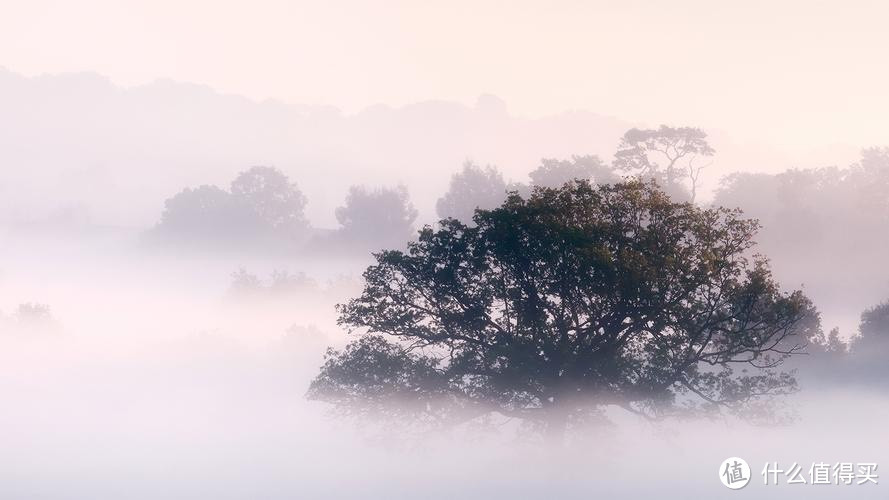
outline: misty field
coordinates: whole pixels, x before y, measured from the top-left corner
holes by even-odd
[[[716,465],[726,456],[742,456],[751,462],[812,462],[825,456],[884,463],[889,457],[876,443],[885,440],[889,403],[884,392],[849,386],[821,389],[808,385],[787,401],[798,415],[793,425],[759,426],[731,418],[650,423],[618,410],[610,414],[612,422],[558,448],[546,448],[508,422],[498,424],[496,432],[468,427],[437,435],[412,435],[397,428],[365,429],[332,417],[324,404],[306,401],[304,395],[328,345],[341,346],[348,340],[335,324],[334,303],[345,300],[358,289],[357,276],[367,263],[359,260],[321,261],[172,258],[135,251],[127,234],[68,239],[7,235],[1,258],[18,265],[2,267],[2,303],[7,317],[2,339],[0,382],[5,401],[0,423],[1,497],[23,499],[126,498],[417,498],[515,498],[637,498],[653,495],[722,497],[729,494],[716,480]],[[247,295],[232,289],[232,274],[243,266],[261,275],[286,267],[312,270],[312,289]],[[755,482],[747,487],[760,498],[836,498],[833,487],[805,486],[769,488]],[[13,304],[37,300],[51,305],[51,321],[34,323],[12,319]],[[879,488],[852,487],[856,496],[879,498]]]

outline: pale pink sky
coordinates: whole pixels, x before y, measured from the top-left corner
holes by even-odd
[[[859,146],[889,143],[889,67],[887,63],[889,2],[755,1],[588,2],[572,1],[334,1],[114,0],[0,0],[0,66],[28,75],[74,71],[97,71],[126,86],[164,78],[207,84],[223,92],[309,104],[330,104],[351,112],[379,102],[398,105],[429,99],[446,99],[472,103],[481,92],[502,96],[514,114],[537,116],[569,109],[586,109],[638,122],[691,124],[724,130],[741,140],[761,140],[794,149],[830,146],[837,143]]]

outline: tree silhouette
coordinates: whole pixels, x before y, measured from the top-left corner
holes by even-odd
[[[860,348],[864,346],[872,347],[877,346],[884,347],[889,346],[889,300],[876,306],[869,308],[862,313],[859,328],[859,337],[855,340],[856,348]]]
[[[701,129],[688,127],[671,127],[662,124],[658,129],[632,129],[626,132],[621,140],[615,155],[615,167],[628,173],[657,181],[671,195],[677,198],[687,196],[694,202],[696,198],[700,175],[705,165],[701,163],[703,157],[712,156],[715,152],[706,140],[707,135]],[[688,186],[683,186],[686,181]]]
[[[452,217],[466,222],[470,222],[476,208],[489,209],[500,205],[506,197],[507,186],[500,172],[494,167],[488,166],[483,169],[471,162],[467,161],[460,172],[454,174],[451,178],[447,193],[436,202],[436,213],[442,218]]]
[[[187,188],[165,201],[165,207],[159,223],[153,233],[178,242],[222,244],[227,247],[240,247],[263,244],[289,244],[305,235],[308,224],[304,214],[306,199],[296,186],[280,171],[272,167],[257,166],[240,173],[232,183],[230,192],[213,185],[203,185],[193,189]]]
[[[196,240],[208,239],[217,240],[236,236],[242,239],[244,230],[250,227],[250,218],[245,216],[237,207],[229,192],[212,185],[203,185],[196,188],[186,188],[165,201],[165,208],[162,214],[158,229],[169,235]]]
[[[413,233],[413,223],[417,216],[417,211],[410,202],[409,195],[405,187],[368,189],[362,186],[352,186],[349,190],[344,206],[338,207],[335,213],[337,219],[341,226],[339,233],[340,238],[349,244],[357,244],[363,249],[367,247],[381,247],[403,244]]]
[[[341,352],[331,351],[308,393],[311,398],[332,402],[343,412],[408,414],[440,422],[492,413],[516,417],[546,428],[546,434],[558,440],[564,430],[613,404],[651,418],[698,409],[722,407],[738,410],[757,397],[794,390],[793,376],[775,370],[785,357],[799,350],[813,306],[801,292],[780,293],[763,258],[748,259],[757,222],[741,218],[739,211],[718,208],[705,210],[688,203],[676,203],[653,185],[638,181],[599,186],[581,180],[558,189],[537,188],[528,200],[512,194],[499,209],[477,211],[472,227],[454,219],[442,220],[438,229],[426,227],[406,251],[382,251],[365,273],[363,294],[338,307],[340,324],[363,334]]]
[[[859,204],[869,211],[877,214],[882,221],[889,221],[889,178],[889,148],[867,148],[862,151],[862,160],[851,168],[851,175],[857,182],[858,189],[856,195]]]
[[[885,301],[877,305],[866,309],[861,315],[857,336],[852,337],[846,349],[838,350],[831,370],[829,374],[829,378],[825,377],[827,383],[833,383],[838,385],[853,384],[860,386],[876,388],[885,391],[887,387],[887,373],[886,354],[889,350],[889,301]]]
[[[290,182],[287,176],[275,167],[255,166],[239,174],[231,184],[230,190],[234,201],[246,210],[255,215],[258,223],[262,224],[275,231],[287,231],[302,230],[308,225],[304,215],[304,210],[307,200],[295,184]]]

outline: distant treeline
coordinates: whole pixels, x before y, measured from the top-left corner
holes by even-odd
[[[217,250],[243,249],[292,252],[296,250],[347,253],[365,253],[370,250],[401,246],[415,234],[417,213],[404,186],[370,188],[363,186],[351,186],[343,205],[334,212],[340,228],[333,230],[313,229],[305,217],[306,197],[295,183],[275,167],[255,166],[239,174],[227,189],[212,185],[187,188],[167,200],[160,221],[150,233],[150,241],[213,248]],[[538,167],[529,174],[529,182],[507,182],[495,166],[478,166],[470,161],[451,177],[449,189],[436,203],[437,213],[442,218],[452,217],[470,223],[475,209],[497,207],[511,190],[527,196],[534,187],[556,187],[575,179],[587,179],[599,184],[612,183],[630,175],[654,180],[674,198],[694,201],[697,193],[698,179],[706,159],[714,153],[701,129],[686,127],[677,128],[662,126],[657,129],[628,131],[621,140],[614,160],[610,165],[596,156],[575,156],[567,160],[543,159]]]
[[[275,167],[257,166],[240,173],[227,189],[210,185],[187,188],[167,200],[161,219],[151,233],[152,241],[210,247],[215,250],[243,249],[291,253],[297,250],[359,254],[390,247],[400,247],[415,234],[417,213],[404,186],[379,187],[351,186],[344,202],[335,212],[339,227],[335,230],[312,228],[303,212],[308,201],[296,183]],[[830,261],[830,272],[847,267],[849,280],[860,270],[858,259],[843,261],[832,256],[871,251],[875,259],[885,253],[889,239],[889,149],[865,149],[861,161],[846,168],[792,169],[780,174],[737,173],[724,177],[713,201],[713,206],[740,207],[747,216],[759,219],[763,227],[758,239],[762,250],[775,261],[789,279],[810,283],[811,266]],[[631,129],[620,139],[614,159],[609,163],[596,156],[575,156],[569,159],[544,158],[525,182],[508,182],[496,166],[481,166],[468,161],[451,178],[448,189],[436,202],[437,216],[471,222],[475,208],[489,209],[498,206],[512,190],[526,197],[534,187],[556,187],[574,179],[586,179],[598,184],[612,183],[631,176],[654,180],[676,200],[697,202],[700,178],[714,153],[703,131],[696,128],[662,126],[656,129]]]
[[[336,209],[336,217],[341,227],[336,231],[325,231],[311,227],[304,213],[307,200],[296,184],[275,167],[255,166],[239,174],[232,182],[228,190],[212,185],[187,188],[165,201],[165,207],[159,222],[148,234],[150,242],[212,249],[216,251],[241,250],[288,253],[300,250],[313,250],[349,252],[364,252],[370,248],[401,245],[411,237],[417,213],[410,201],[405,187],[369,189],[362,186],[351,186],[344,205]]]

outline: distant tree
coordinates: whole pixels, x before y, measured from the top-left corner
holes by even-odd
[[[231,291],[236,294],[246,295],[251,294],[255,294],[263,290],[264,286],[261,280],[257,275],[250,273],[245,268],[241,268],[232,274]]]
[[[745,172],[736,172],[722,177],[714,196],[714,205],[730,207],[742,207],[746,213],[756,217],[764,216],[769,217],[771,213],[777,211],[777,206],[782,202],[779,198],[780,180],[772,174]],[[754,194],[759,197],[760,203],[756,204],[752,203]]]
[[[835,327],[836,328],[831,329],[822,345],[822,349],[827,353],[840,354],[845,354],[848,350],[848,344],[840,338],[840,329]]]
[[[391,250],[376,254],[376,264],[366,269],[364,293],[338,308],[340,325],[363,331],[362,336],[339,352],[332,351],[309,390],[309,398],[331,402],[344,412],[357,414],[404,413],[437,422],[495,413],[518,418],[546,428],[546,434],[558,441],[566,428],[598,415],[603,406],[615,405],[651,418],[702,408],[724,407],[739,410],[759,396],[789,392],[796,386],[793,376],[775,370],[785,357],[801,349],[813,308],[802,292],[781,293],[763,259],[748,260],[758,223],[741,218],[739,211],[718,208],[705,210],[688,203],[677,203],[650,184],[637,181],[598,186],[582,180],[557,189],[537,189],[528,200],[512,194],[499,209],[477,211],[473,227],[453,219],[442,220],[438,229],[425,227],[406,252]]]
[[[506,197],[507,187],[502,175],[495,167],[489,166],[482,168],[467,160],[461,171],[452,175],[447,193],[436,202],[436,213],[442,218],[452,217],[467,222],[471,221],[476,208],[489,209],[500,205]]]
[[[810,339],[808,352],[816,356],[823,355],[833,356],[837,357],[848,353],[848,344],[841,339],[839,328],[833,328],[826,335],[822,332],[818,335],[811,338]]]
[[[260,166],[255,166],[239,174],[231,184],[231,192],[233,199],[239,206],[255,215],[258,222],[265,225],[272,230],[281,232],[303,230],[308,225],[304,215],[304,210],[307,200],[295,184],[291,182],[286,175],[274,167]]]
[[[887,387],[886,383],[889,373],[887,369],[886,358],[889,353],[889,300],[878,305],[867,309],[862,313],[859,328],[858,335],[852,338],[849,347],[846,366],[845,380],[861,385],[875,386],[885,391]]]
[[[688,197],[693,203],[696,199],[701,171],[707,166],[703,162],[705,157],[712,156],[715,152],[706,140],[707,134],[700,129],[688,127],[671,127],[662,124],[658,129],[632,129],[626,132],[619,144],[614,163],[616,168],[630,174],[657,181],[672,196],[681,198]]]
[[[856,342],[856,347],[868,346],[872,346],[880,344],[889,345],[889,300],[866,310],[862,313],[859,328],[859,337]]]
[[[521,197],[526,198],[530,196],[533,190],[533,187],[526,183],[513,181],[508,183],[506,189],[508,193],[515,193]]]
[[[575,180],[589,180],[598,184],[613,183],[620,180],[618,175],[596,155],[579,156],[574,155],[570,160],[543,159],[538,167],[529,174],[533,186],[556,188],[560,187],[566,183]]]
[[[178,235],[192,239],[200,239],[226,237],[237,232],[248,222],[238,210],[230,193],[212,185],[203,185],[197,188],[186,188],[179,193],[165,201],[165,208],[161,216],[159,228],[168,234]]]
[[[862,169],[873,173],[881,178],[889,168],[889,147],[872,147],[861,150],[861,158],[859,165]]]
[[[778,254],[785,252],[797,253],[804,249],[808,249],[819,240],[823,232],[829,226],[823,216],[827,213],[819,207],[826,202],[824,189],[836,178],[836,169],[822,169],[800,170],[792,169],[777,175],[753,173],[736,173],[724,178],[714,197],[714,204],[731,207],[739,207],[760,220],[764,227],[761,239],[767,249]]]
[[[345,205],[337,208],[335,214],[340,226],[339,235],[345,242],[366,247],[383,247],[402,243],[408,239],[413,232],[413,223],[417,216],[417,212],[410,201],[407,189],[401,185],[396,188],[381,188],[370,190],[362,186],[351,186],[345,201]]]
[[[165,208],[153,233],[180,242],[221,244],[227,247],[247,246],[270,242],[287,243],[303,235],[308,225],[303,213],[306,202],[305,197],[283,173],[271,167],[253,167],[239,174],[232,183],[230,192],[213,185],[203,185],[197,188],[187,188],[165,201]]]
[[[839,328],[833,328],[827,333],[822,329],[820,315],[817,311],[813,311],[797,323],[797,328],[802,334],[790,342],[796,343],[802,341],[806,347],[806,356],[793,356],[784,363],[784,369],[794,371],[801,385],[819,386],[823,384],[836,382],[840,373],[845,369],[844,365],[849,351],[847,343],[841,338]]]
[[[862,160],[851,168],[851,179],[856,183],[857,191],[855,198],[862,207],[869,212],[875,214],[881,221],[889,221],[889,148],[870,148],[862,150]]]

